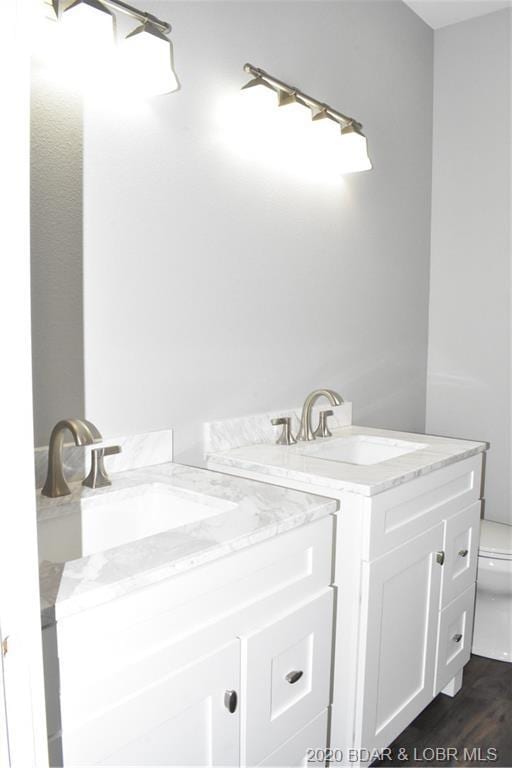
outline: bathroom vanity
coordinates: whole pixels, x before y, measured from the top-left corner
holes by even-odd
[[[90,765],[220,765],[304,765],[307,749],[326,746],[330,694],[333,609],[332,550],[335,501],[286,489],[174,464],[167,460],[163,463],[116,472],[111,488],[91,490],[73,483],[71,495],[58,499],[38,498],[38,517],[47,710],[51,765]],[[123,454],[112,462],[126,461],[126,445]]]
[[[204,433],[209,468],[338,499],[335,541],[335,583],[337,590],[332,715],[330,748],[344,751],[344,762],[356,765],[372,762],[376,751],[386,747],[440,691],[453,696],[462,685],[462,669],[470,657],[481,502],[482,454],[487,444],[352,426],[350,403],[334,409],[331,437],[289,445],[275,445],[278,433],[269,421],[283,412],[208,424]],[[288,411],[293,431],[297,433],[299,411]]]

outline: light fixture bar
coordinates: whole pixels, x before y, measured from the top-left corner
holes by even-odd
[[[172,28],[169,23],[161,20],[149,13],[138,9],[120,0],[102,0],[104,5],[134,18],[144,23],[150,23],[159,29],[164,35],[170,32]]]
[[[138,9],[120,0],[101,0],[102,5],[125,14],[139,21],[143,24],[150,23],[155,26],[158,30],[164,34],[168,34],[172,28],[169,23],[161,20],[152,14]],[[56,15],[59,16],[61,11],[65,10],[68,3],[63,0],[52,0]]]
[[[357,129],[362,129],[362,124],[353,118],[342,113],[304,93],[298,89],[283,82],[271,76],[265,71],[246,62],[244,66],[244,71],[250,74],[255,78],[265,83],[279,93],[292,97],[294,101],[297,101],[310,108],[312,112],[313,120],[317,119],[327,117],[334,121],[341,123],[342,127],[353,126]]]

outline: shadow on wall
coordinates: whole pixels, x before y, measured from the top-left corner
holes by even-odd
[[[32,339],[35,446],[47,444],[51,427],[61,417],[84,414],[85,403],[84,382],[83,283],[83,206],[82,183],[83,174],[82,109],[81,98],[77,95],[56,87],[46,77],[36,58],[32,66],[31,123],[31,274],[32,296]]]

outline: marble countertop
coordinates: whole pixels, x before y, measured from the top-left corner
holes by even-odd
[[[352,425],[332,429],[332,438],[321,439],[322,446],[341,437],[367,436],[422,444],[422,448],[376,464],[361,465],[303,455],[305,443],[288,446],[272,444],[253,444],[208,454],[208,466],[215,469],[228,471],[233,468],[270,477],[294,480],[332,490],[351,492],[367,496],[372,496],[453,463],[481,453],[489,447],[487,443],[364,427]]]
[[[211,517],[159,533],[81,558],[61,563],[43,561],[40,565],[41,610],[43,626],[92,607],[120,597],[135,589],[142,588],[271,538],[335,512],[338,502],[326,498],[206,470],[168,462],[150,467],[131,470],[112,475],[113,484],[110,488],[91,490],[77,484],[72,485],[72,495],[59,499],[48,499],[38,494],[38,522],[63,517],[84,498],[98,495],[108,502],[108,494],[114,491],[128,493],[130,489],[153,483],[163,484],[179,494],[193,493],[208,497],[223,510]]]

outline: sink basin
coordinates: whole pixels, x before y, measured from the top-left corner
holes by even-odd
[[[386,461],[393,458],[426,448],[426,444],[362,435],[348,437],[335,438],[322,443],[316,442],[301,448],[300,454],[326,460],[361,465],[371,465]]]
[[[60,562],[79,558],[185,525],[203,520],[235,508],[236,504],[200,494],[178,490],[161,483],[152,483],[131,488],[88,496],[76,501],[58,505],[58,516],[41,519],[38,524],[39,559]]]

